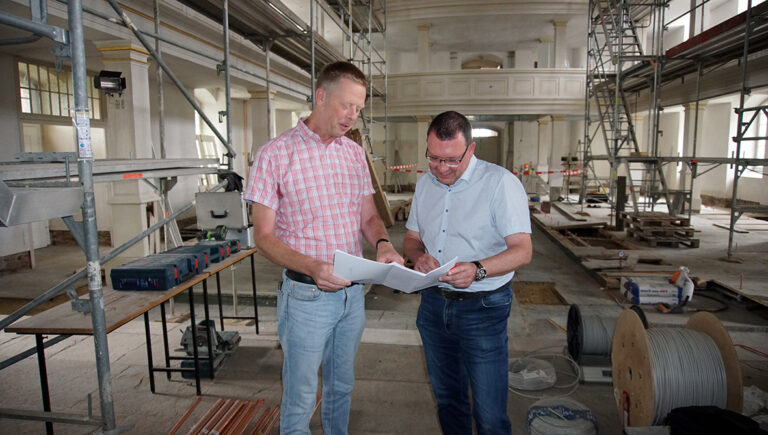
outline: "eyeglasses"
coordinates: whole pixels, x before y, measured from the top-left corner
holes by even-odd
[[[430,156],[426,150],[425,152],[425,156],[428,160],[429,164],[437,166],[441,163],[445,163],[446,167],[454,168],[458,167],[468,151],[468,146],[462,155],[458,159],[454,158],[450,158],[442,159],[434,156]]]

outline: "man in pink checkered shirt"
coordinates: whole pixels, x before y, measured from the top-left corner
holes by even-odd
[[[309,423],[315,406],[319,366],[323,371],[322,400],[322,426],[326,434],[346,434],[351,404],[351,393],[354,382],[354,360],[365,324],[363,287],[333,275],[333,254],[336,249],[362,256],[362,237],[377,248],[377,261],[403,263],[403,259],[395,250],[387,238],[387,231],[378,214],[372,196],[374,192],[363,148],[343,135],[354,126],[365,103],[367,80],[358,68],[348,62],[337,62],[326,66],[321,72],[316,83],[315,106],[309,117],[301,119],[296,126],[261,147],[256,154],[244,198],[251,202],[255,242],[260,253],[271,261],[284,267],[282,284],[278,293],[278,334],[284,354],[280,433],[310,434]]]

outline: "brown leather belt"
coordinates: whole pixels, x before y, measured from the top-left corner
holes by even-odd
[[[510,281],[496,289],[487,291],[472,292],[464,291],[455,291],[449,290],[435,286],[425,290],[431,290],[448,300],[467,300],[479,298],[486,296],[508,289],[511,282]]]

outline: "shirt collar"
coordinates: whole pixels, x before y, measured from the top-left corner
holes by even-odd
[[[323,144],[319,135],[310,129],[306,124],[306,119],[309,117],[302,117],[297,121],[297,126],[302,136],[308,139],[317,144],[323,145],[324,147],[328,147],[332,145],[341,143],[341,137],[337,137],[327,144]]]

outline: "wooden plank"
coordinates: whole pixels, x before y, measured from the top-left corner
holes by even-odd
[[[587,219],[583,217],[576,215],[573,214],[560,204],[556,202],[551,202],[552,206],[555,208],[566,217],[570,220],[573,221],[587,221]]]
[[[205,273],[196,276],[173,288],[162,291],[118,291],[108,287],[103,287],[103,295],[105,318],[107,333],[111,332],[128,322],[195,285],[211,275]],[[35,334],[39,333],[48,334],[88,335],[93,333],[92,322],[90,313],[85,314],[73,311],[69,303],[64,303],[34,316],[17,322],[6,328],[5,331],[23,334]]]
[[[369,154],[365,151],[366,158],[374,189],[374,193],[373,197],[378,212],[385,226],[390,227],[394,225],[395,219],[391,209],[390,209],[388,201],[385,193],[382,189],[377,175],[374,169],[372,161]]]

